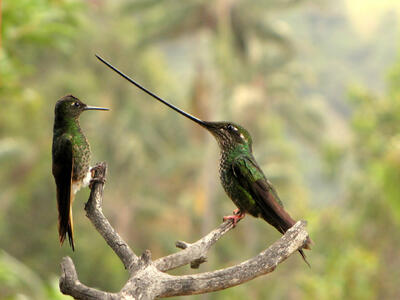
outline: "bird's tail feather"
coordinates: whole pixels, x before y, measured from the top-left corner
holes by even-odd
[[[295,221],[288,217],[292,220],[284,225],[286,227],[280,227],[279,231],[283,234],[290,228],[295,224]],[[303,250],[303,249],[300,249],[298,250],[304,261],[308,266],[309,267],[311,268],[311,266],[309,262],[308,262],[305,254]],[[304,244],[303,248],[309,250],[311,250],[311,246],[312,242],[310,238],[308,236],[305,245]]]
[[[289,229],[296,223],[285,210],[281,206],[277,205],[273,205],[272,208],[274,209],[269,212],[269,214],[264,219],[272,225],[280,232],[283,234]],[[306,249],[311,250],[311,247],[312,241],[308,236],[306,242],[303,248]],[[310,267],[311,267],[304,253],[303,249],[298,250],[306,264]]]
[[[259,181],[254,182],[252,186],[254,193],[256,196],[255,198],[258,202],[261,209],[261,215],[263,219],[273,226],[280,232],[283,234],[296,223],[294,219],[287,213],[283,207],[275,190],[269,185],[267,181],[257,180]],[[310,249],[311,239],[307,238],[305,245],[301,248]],[[306,263],[310,266],[302,249],[298,249],[303,258]]]
[[[283,234],[296,223],[295,222],[287,213],[285,217],[286,218],[281,218],[279,224],[279,229],[277,226],[276,228]],[[305,245],[304,244],[303,249],[300,249],[298,250],[304,261],[308,266],[309,267],[311,268],[311,266],[309,262],[308,262],[305,254],[303,250],[304,249],[311,250],[311,247],[312,241],[308,236]]]
[[[69,203],[69,208],[65,207],[59,211],[59,215],[58,224],[59,235],[60,245],[63,245],[65,239],[68,234],[68,237],[69,243],[73,251],[74,251],[74,241],[73,226],[72,205],[74,198],[74,193],[71,193],[71,197]]]
[[[303,250],[301,249],[299,250],[298,250],[304,261],[308,266],[309,267],[311,268],[311,266],[307,260],[306,255],[305,255]]]

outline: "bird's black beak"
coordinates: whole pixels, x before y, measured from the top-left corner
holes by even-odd
[[[99,110],[108,111],[111,109],[101,107],[89,106],[85,106],[83,110]]]
[[[218,138],[220,135],[220,128],[217,126],[218,122],[209,122],[203,121],[203,124],[200,124],[201,126],[207,130],[218,140]]]
[[[97,58],[103,63],[118,74],[140,89],[146,93],[164,104],[177,112],[191,120],[208,129],[208,123],[191,115],[175,106],[148,90],[116,68],[99,56],[97,54],[96,57]]]

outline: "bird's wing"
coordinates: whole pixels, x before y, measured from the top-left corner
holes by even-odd
[[[53,175],[55,179],[57,190],[57,203],[59,216],[58,217],[58,226],[60,243],[63,244],[66,236],[68,234],[69,243],[74,251],[72,212],[71,208],[74,195],[71,190],[72,181],[73,159],[73,148],[70,136],[62,135],[57,142],[57,148],[53,150],[55,154],[53,157]]]
[[[260,209],[261,215],[266,221],[276,228],[279,232],[284,233],[296,223],[284,209],[280,200],[276,192],[266,178],[261,170],[253,159],[246,156],[239,156],[233,163],[232,167],[234,176],[237,178],[241,186],[247,191],[248,191]]]
[[[282,203],[279,198],[276,191],[268,181],[262,171],[254,160],[246,156],[239,156],[234,162],[232,166],[233,172],[241,185],[245,190],[249,192],[259,207],[263,218],[265,220],[283,234],[296,223],[284,209]],[[308,266],[310,266],[302,249],[299,249],[300,254]],[[308,236],[305,247],[303,248],[310,249],[311,241]]]

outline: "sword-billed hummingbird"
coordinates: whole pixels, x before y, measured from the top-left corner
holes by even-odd
[[[74,250],[72,205],[76,192],[82,187],[87,186],[92,178],[89,167],[91,154],[89,143],[82,131],[79,122],[79,116],[83,111],[92,110],[110,110],[106,108],[88,106],[72,95],[67,95],[56,102],[55,109],[55,115],[53,133],[52,156],[52,172],[55,179],[57,192],[58,220],[59,241],[62,246],[67,234],[72,249]]]
[[[201,120],[185,112],[169,103],[140,85],[100,57],[96,55],[97,58],[117,73],[142,90],[174,110],[208,130],[215,138],[219,146],[221,155],[219,167],[219,172],[221,183],[225,191],[237,207],[233,215],[224,217],[224,220],[231,219],[234,225],[248,213],[256,218],[260,217],[276,228],[279,232],[283,234],[296,223],[284,209],[276,191],[266,177],[254,158],[252,152],[252,138],[246,129],[241,126],[231,122],[211,122]],[[311,240],[308,236],[304,249],[310,249]],[[308,264],[304,253],[302,249],[298,250],[307,264]]]

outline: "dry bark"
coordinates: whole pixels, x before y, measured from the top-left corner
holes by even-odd
[[[114,229],[102,212],[102,203],[106,169],[106,163],[100,163],[94,170],[95,179],[92,184],[89,199],[85,206],[86,214],[97,230],[120,259],[130,276],[124,287],[117,293],[110,293],[85,286],[79,280],[72,259],[68,257],[64,257],[61,263],[62,274],[60,280],[60,289],[62,293],[72,296],[77,299],[151,299],[205,293],[224,289],[241,284],[261,275],[272,272],[276,266],[298,250],[303,247],[309,234],[305,231],[306,221],[299,221],[271,246],[254,257],[237,265],[228,268],[192,275],[176,276],[168,275],[166,271],[188,264],[193,268],[197,268],[200,264],[206,261],[208,250],[225,234],[233,228],[232,222],[228,221],[224,222],[211,232],[194,243],[177,242],[176,246],[184,250],[155,260],[151,260],[151,253],[147,249],[139,258]]]

